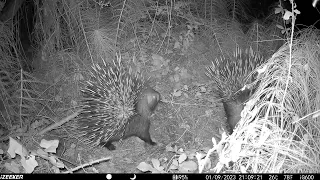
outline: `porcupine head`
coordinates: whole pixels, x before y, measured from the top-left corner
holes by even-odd
[[[86,82],[86,88],[82,89],[83,97],[83,110],[78,121],[77,129],[84,142],[92,146],[102,145],[106,147],[110,150],[114,150],[115,146],[111,143],[133,136],[138,137],[147,143],[153,145],[157,144],[151,140],[149,129],[150,127],[150,117],[154,111],[160,99],[160,94],[156,91],[147,85],[147,83],[141,75],[141,74],[133,72],[131,69],[124,68],[122,64],[116,63],[112,66],[108,65],[104,62],[103,64],[94,64],[90,73],[90,80]]]

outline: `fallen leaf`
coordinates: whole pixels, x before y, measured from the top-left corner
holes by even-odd
[[[16,154],[21,155],[19,156],[24,157],[28,155],[28,151],[17,141],[11,137],[9,137],[9,147],[7,151],[10,156],[12,157],[10,158],[14,158]]]
[[[185,170],[190,171],[188,172],[195,171],[197,168],[197,164],[193,161],[187,161],[183,162],[181,165],[180,163],[180,167],[184,169]]]
[[[154,168],[149,164],[144,162],[141,162],[137,167],[140,171],[145,172],[151,171],[152,172]]]
[[[154,168],[158,169],[160,166],[160,161],[157,159],[152,158],[151,161],[153,165]]]
[[[40,143],[40,146],[46,149],[44,150],[47,152],[56,153],[56,150],[59,144],[59,140],[48,140],[42,139]]]
[[[186,160],[187,159],[187,155],[184,153],[180,155],[178,161],[179,161],[179,165],[180,164]]]
[[[37,168],[38,164],[36,160],[35,161],[35,156],[31,155],[30,155],[28,159],[23,158],[21,159],[21,163],[24,168],[27,174],[28,173],[32,173],[34,170],[36,166]]]

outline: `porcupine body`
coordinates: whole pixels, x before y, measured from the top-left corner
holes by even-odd
[[[132,71],[131,68],[125,68],[121,63],[121,59],[118,57],[112,65],[108,65],[104,62],[100,64],[94,64],[90,71],[90,79],[85,82],[85,88],[81,90],[83,97],[82,101],[83,109],[77,120],[75,129],[81,139],[87,144],[92,146],[102,145],[113,151],[115,147],[112,142],[134,136],[138,137],[150,145],[155,145],[156,143],[152,141],[149,132],[150,122],[149,118],[155,109],[160,99],[160,94],[156,91],[147,85],[147,83],[141,75]]]
[[[207,67],[206,75],[215,82],[215,91],[222,100],[223,105],[231,135],[235,127],[241,118],[241,112],[244,108],[244,104],[250,97],[252,90],[245,88],[243,91],[243,87],[247,84],[252,82],[253,80],[252,76],[249,76],[254,69],[260,65],[263,61],[262,57],[256,53],[250,48],[243,51],[237,47],[231,58],[223,58],[217,59],[213,61],[211,66]]]

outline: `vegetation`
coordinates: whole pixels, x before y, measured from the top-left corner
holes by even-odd
[[[295,32],[295,18],[300,13],[292,0],[287,8],[282,1],[271,5],[269,11],[260,13],[253,9],[250,0],[188,0],[183,1],[153,0],[55,0],[51,1],[25,0],[11,19],[0,22],[0,81],[1,139],[1,172],[29,173],[70,172],[84,171],[91,172],[121,172],[239,172],[243,173],[320,172],[319,144],[320,74],[319,32],[311,27],[299,32]],[[155,148],[142,146],[134,139],[124,140],[116,152],[110,152],[102,148],[90,149],[82,144],[68,132],[68,125],[79,114],[79,89],[83,86],[82,82],[88,78],[87,69],[94,62],[104,60],[111,61],[117,54],[121,55],[124,64],[148,77],[152,86],[160,93],[165,104],[156,110],[151,129],[152,138],[162,144]],[[244,49],[248,48],[268,60],[248,75],[255,77],[255,81],[248,85],[256,89],[242,112],[242,118],[231,136],[221,132],[225,129],[221,103],[211,91],[215,87],[205,76],[205,70],[214,60],[230,57],[236,48]],[[6,7],[0,2],[0,10]],[[9,159],[15,162],[9,164]]]

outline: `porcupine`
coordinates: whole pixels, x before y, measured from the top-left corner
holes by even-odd
[[[150,122],[149,118],[154,111],[160,100],[160,94],[149,86],[147,82],[140,73],[133,72],[131,68],[125,68],[121,62],[121,57],[117,57],[113,62],[113,64],[108,64],[104,61],[100,64],[93,64],[90,70],[90,79],[85,82],[86,87],[81,90],[83,97],[81,101],[83,106],[83,109],[77,120],[75,129],[79,136],[84,142],[92,147],[99,145],[102,145],[110,150],[115,150],[115,146],[111,143],[133,136],[138,137],[150,145],[156,145],[156,143],[152,141],[149,130],[150,126]]]
[[[222,100],[223,106],[226,114],[227,122],[231,135],[235,127],[241,118],[241,112],[244,108],[244,104],[250,97],[252,93],[252,89],[242,88],[247,84],[253,81],[253,77],[251,75],[249,79],[249,74],[263,62],[263,58],[257,53],[253,52],[252,48],[249,48],[244,51],[237,47],[233,54],[233,57],[229,58],[220,58],[212,61],[212,65],[207,67],[206,75],[212,80],[213,80],[216,86],[215,91]]]

